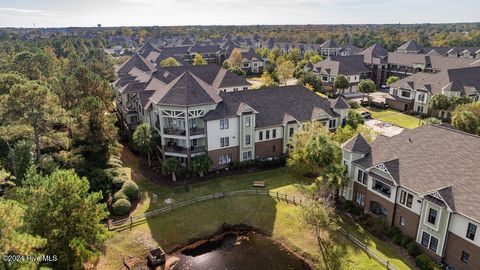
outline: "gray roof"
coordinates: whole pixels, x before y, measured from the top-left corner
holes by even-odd
[[[379,64],[386,63],[386,60],[388,56],[388,51],[380,45],[376,43],[371,46],[361,52],[361,53],[364,57],[364,62],[368,64]]]
[[[398,88],[403,88],[408,87],[414,90],[420,89],[424,89],[433,94],[438,94],[443,92],[441,91],[459,92],[463,95],[475,94],[477,90],[480,91],[480,66],[461,68],[448,69],[437,73],[423,72],[419,72],[391,84],[391,87]]]
[[[217,103],[222,100],[218,94],[216,89],[188,71],[179,76],[167,85],[163,85],[159,87],[150,99],[154,103],[163,105],[182,106],[191,106]]]
[[[155,66],[144,58],[138,54],[134,54],[133,56],[124,63],[118,67],[116,71],[117,71],[118,74],[123,74],[127,73],[132,69],[135,67],[143,71],[147,72],[151,72],[155,70]]]
[[[412,40],[410,40],[408,41],[396,49],[399,51],[404,51],[419,52],[423,51],[423,47],[419,45],[416,41]]]
[[[350,55],[348,56],[332,56],[324,60],[319,62],[314,65],[319,72],[325,72],[331,75],[356,75],[362,73],[366,73],[372,70],[364,63],[364,57],[361,55]]]
[[[359,134],[342,144],[342,148],[346,150],[354,153],[358,153],[365,154],[370,153],[371,149],[371,148],[367,141]]]
[[[381,136],[370,144],[371,152],[361,159],[353,162],[363,167],[367,168],[387,162],[387,169],[393,173],[395,180],[399,185],[407,188],[419,194],[425,194],[439,190],[440,195],[445,196],[444,200],[450,206],[454,206],[454,210],[468,217],[480,221],[480,175],[480,167],[477,163],[480,159],[480,137],[449,128],[438,126],[425,125],[415,129],[406,131],[389,138]],[[448,186],[450,190],[445,190]]]
[[[349,109],[350,107],[343,97],[341,97],[339,96],[331,102],[331,107],[334,109],[341,109],[339,110],[345,109]]]
[[[234,116],[238,111],[238,107],[248,105],[259,113],[256,117],[256,127],[259,128],[280,125],[282,125],[286,114],[301,122],[311,121],[313,113],[322,110],[331,117],[338,117],[331,107],[331,101],[325,98],[320,97],[313,92],[302,86],[291,86],[253,90],[232,92],[221,92],[220,94],[223,100],[215,110],[209,112],[204,118],[205,121],[220,119],[229,116]]]
[[[329,39],[324,42],[324,43],[319,46],[322,48],[340,48],[340,47],[333,39]]]

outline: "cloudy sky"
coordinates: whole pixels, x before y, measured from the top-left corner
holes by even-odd
[[[0,27],[10,26],[21,27],[32,27],[35,22],[36,27],[95,26],[98,22],[105,26],[140,25],[166,25],[261,24],[328,24],[405,23],[476,22],[480,21],[480,0],[474,0],[85,0],[81,1],[65,0],[0,0]]]

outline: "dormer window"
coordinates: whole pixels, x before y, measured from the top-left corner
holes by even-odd
[[[437,210],[436,210],[432,208],[430,208],[428,214],[428,218],[427,220],[430,224],[435,225],[436,223],[437,216],[438,214]]]

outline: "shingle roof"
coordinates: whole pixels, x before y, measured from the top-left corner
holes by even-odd
[[[196,105],[218,103],[223,99],[218,95],[217,90],[188,71],[179,76],[167,85],[156,90],[150,100],[156,104],[178,106],[192,106]]]
[[[361,52],[362,55],[364,55],[364,62],[368,64],[380,64],[384,62],[386,62],[386,58],[388,57],[388,51],[380,45],[376,43]]]
[[[258,112],[256,119],[256,127],[260,128],[278,125],[282,124],[286,113],[299,121],[304,122],[311,121],[312,113],[315,107],[320,109],[333,118],[339,115],[333,111],[329,100],[321,97],[304,87],[295,85],[283,87],[262,89],[244,91],[230,92],[221,92],[220,94],[223,99],[223,104],[220,108],[210,112],[203,118],[208,121],[234,115],[241,103],[246,104]]]
[[[371,149],[370,146],[366,140],[359,134],[342,144],[342,148],[346,150],[351,152],[365,154],[370,153]]]
[[[347,56],[332,56],[324,60],[319,62],[314,65],[319,72],[324,71],[334,76],[339,75],[356,75],[361,73],[365,73],[372,70],[364,63],[364,57],[361,55],[351,55]]]
[[[399,51],[408,51],[417,52],[421,52],[423,51],[423,47],[418,44],[415,40],[410,40],[408,41],[396,49]]]
[[[322,48],[340,48],[340,47],[333,39],[329,39],[324,42],[324,43],[319,46]]]
[[[453,205],[456,211],[480,222],[480,172],[478,162],[480,158],[480,137],[441,126],[424,125],[418,128],[403,132],[398,135],[389,138],[379,137],[371,144],[371,152],[361,159],[353,162],[367,168],[372,166],[397,159],[398,165],[397,183],[419,194],[426,194],[442,189],[441,194],[451,193],[450,198],[444,198],[448,205]],[[451,191],[444,191],[445,187],[450,187]]]
[[[433,94],[441,93],[444,91],[449,91],[460,92],[463,94],[473,94],[474,89],[480,90],[480,66],[476,67],[458,68],[444,70],[437,73],[423,72],[419,72],[391,84],[391,87],[400,88],[407,85],[414,90],[424,88]]]
[[[131,69],[135,67],[143,71],[147,72],[151,72],[155,70],[155,66],[144,58],[138,54],[134,54],[133,56],[120,66],[117,68],[116,72],[119,74],[123,74],[128,73]]]
[[[331,107],[334,109],[349,109],[350,107],[346,101],[345,100],[345,99],[339,96],[331,102]]]

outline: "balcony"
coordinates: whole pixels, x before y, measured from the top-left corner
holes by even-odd
[[[186,136],[186,130],[182,129],[180,129],[172,127],[167,127],[163,129],[163,133],[167,135],[173,135],[182,136]]]
[[[189,149],[181,146],[178,146],[174,144],[170,144],[172,145],[166,145],[165,148],[165,152],[175,153],[182,154],[187,154]],[[202,152],[206,152],[206,148],[207,147],[203,146],[192,147],[194,146],[190,147],[190,153],[193,154]]]
[[[388,185],[381,182],[376,179],[374,179],[372,189],[380,193],[389,198],[390,198],[391,194],[391,187]]]
[[[205,134],[205,128],[196,127],[194,128],[190,128],[189,133],[190,131],[190,136],[201,135]]]

